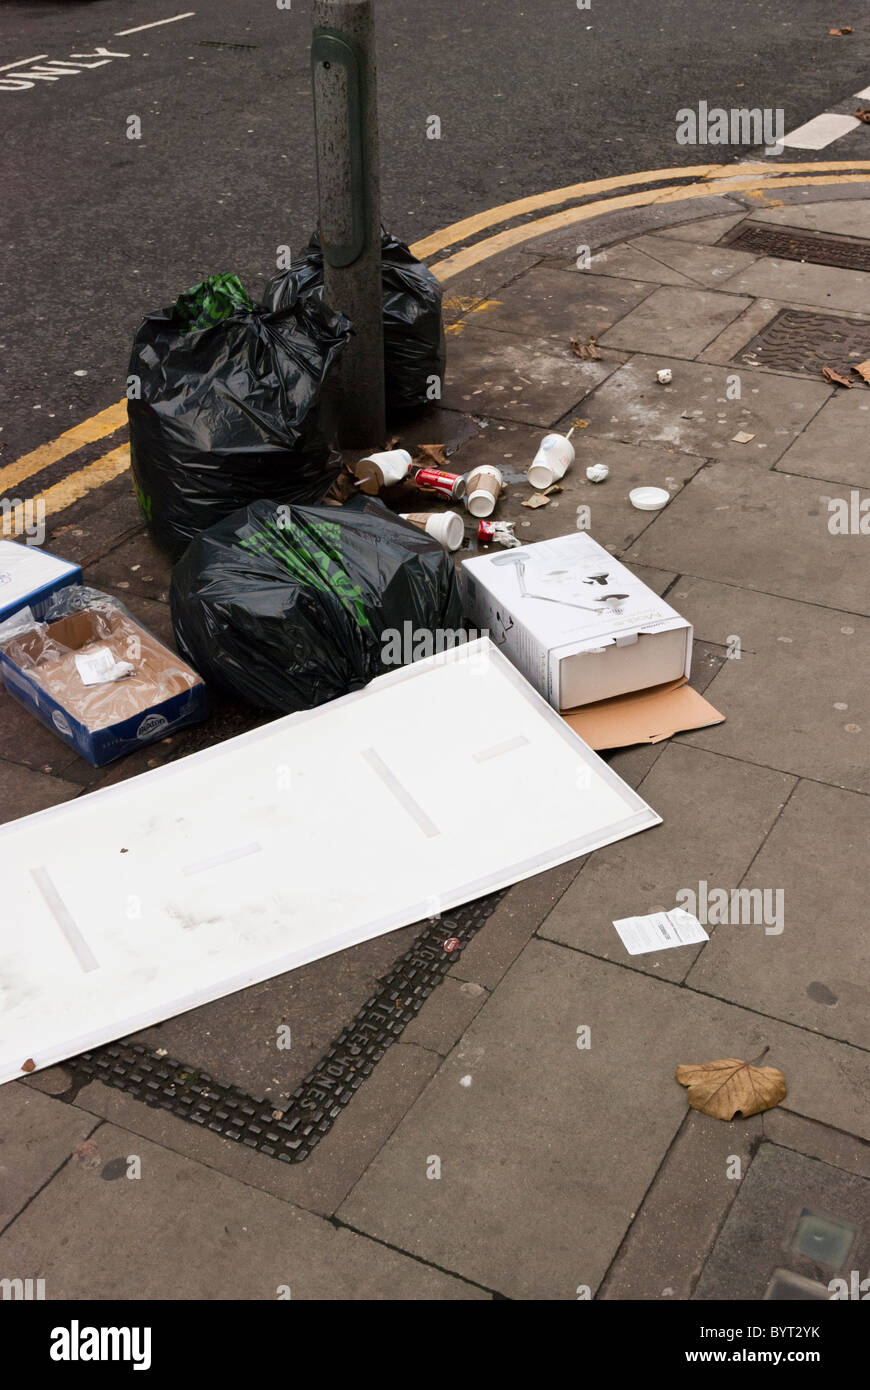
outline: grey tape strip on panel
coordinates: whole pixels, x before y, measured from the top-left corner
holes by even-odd
[[[191,876],[220,866],[227,863],[261,852],[262,846],[255,842],[202,860],[197,861],[185,866],[182,871],[185,876]]]
[[[99,964],[54,884],[48,871],[44,866],[30,870],[35,883],[83,970],[87,972],[99,969]]]
[[[522,735],[518,735],[473,754],[473,761],[478,762],[483,762],[528,745],[529,739]]]
[[[433,838],[440,835],[440,831],[394,774],[386,765],[374,748],[363,749],[363,756],[373,770],[384,783],[402,806],[414,820],[427,838]]]

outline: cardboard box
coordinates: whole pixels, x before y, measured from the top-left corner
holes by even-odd
[[[567,710],[687,677],[690,673],[693,629],[687,621],[583,531],[563,537],[464,561],[462,569],[466,617],[474,628],[484,630],[544,698],[557,710]]]
[[[79,566],[58,558],[33,546],[9,540],[0,540],[0,623],[26,607],[30,608],[36,618],[42,617],[56,593],[64,587],[82,584],[82,572]]]
[[[0,675],[9,693],[67,744],[95,766],[101,766],[207,716],[208,710],[206,688],[198,674],[136,622],[113,600],[84,589],[88,604],[52,621],[12,624],[8,633],[0,632]]]

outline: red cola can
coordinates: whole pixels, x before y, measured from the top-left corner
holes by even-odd
[[[433,467],[418,469],[414,479],[415,484],[419,489],[436,492],[448,500],[461,500],[466,492],[466,481],[464,476],[455,474]]]

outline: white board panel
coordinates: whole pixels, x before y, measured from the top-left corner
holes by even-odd
[[[488,640],[483,639],[381,677],[366,689],[311,711],[289,716],[177,762],[0,828],[0,1081],[18,1076],[28,1058],[39,1068],[364,940],[422,919],[657,823],[660,819],[541,699]]]

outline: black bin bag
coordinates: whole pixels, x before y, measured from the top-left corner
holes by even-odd
[[[446,358],[445,338],[442,319],[442,287],[430,270],[414,257],[408,246],[386,232],[382,232],[382,271],[386,406],[389,415],[403,414],[437,402],[442,392]],[[304,300],[323,285],[323,258],[319,237],[315,233],[301,257],[269,281],[264,292],[264,303],[276,310],[299,295]]]
[[[320,397],[325,377],[350,336],[349,321],[323,304],[322,292],[288,300],[279,312],[253,305],[234,276],[219,276],[180,297],[175,305],[146,317],[136,334],[128,372],[133,379],[128,404],[132,470],[139,504],[155,542],[174,560],[196,534],[257,498],[268,497],[279,503],[320,503],[340,470],[340,457],[331,450],[320,429]]]
[[[219,523],[193,541],[172,574],[171,614],[179,648],[208,682],[260,708],[286,713],[313,707],[359,688],[385,671],[464,641],[460,595],[452,559],[436,541],[389,511],[377,498],[357,498],[342,508],[283,506],[262,499]]]

